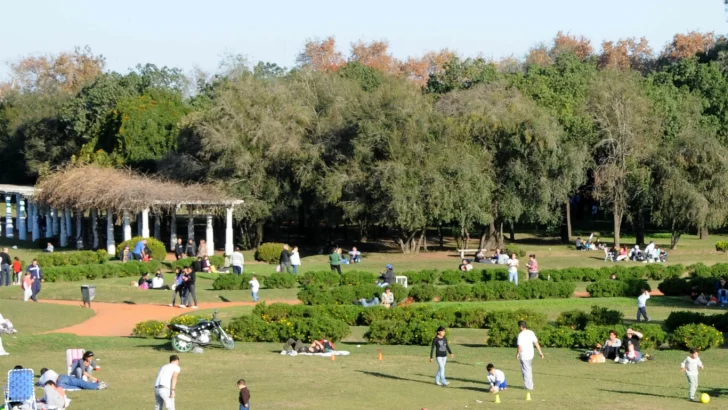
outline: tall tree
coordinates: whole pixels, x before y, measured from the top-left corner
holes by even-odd
[[[336,71],[346,62],[341,52],[337,51],[334,37],[331,36],[323,40],[311,39],[306,42],[304,48],[298,56],[297,61],[300,66],[305,67],[324,72]]]
[[[383,41],[374,41],[367,43],[360,41],[351,44],[351,52],[350,61],[358,62],[362,64],[383,72],[390,73],[394,73],[398,72],[398,63],[394,57],[389,53],[389,42]]]

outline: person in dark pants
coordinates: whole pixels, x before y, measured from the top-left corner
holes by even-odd
[[[332,250],[332,252],[329,256],[330,261],[330,265],[331,271],[336,271],[340,275],[342,274],[340,265],[341,263],[341,256],[340,251],[341,250],[336,247]]]
[[[181,238],[178,238],[176,243],[175,246],[175,255],[177,260],[181,259],[185,257],[185,247],[183,243]]]
[[[282,252],[281,250],[279,264],[280,262],[280,271],[283,272],[285,268],[286,273],[291,273],[292,266],[290,257],[291,257],[290,249],[288,245],[284,243]]]
[[[193,262],[191,267],[192,271],[197,272],[202,272],[203,270],[203,268],[202,257],[197,257],[197,259]]]
[[[187,306],[191,306],[194,310],[198,308],[198,303],[196,297],[195,289],[196,277],[196,272],[191,268],[187,268],[187,278],[185,282],[185,286],[187,294]],[[194,306],[189,302],[192,300],[194,301]],[[184,303],[182,306],[185,307]]]
[[[188,258],[189,257],[195,257],[197,254],[197,248],[195,243],[193,239],[189,239],[185,248],[185,252]]]
[[[8,253],[8,248],[3,248],[2,252],[0,252],[0,285],[6,286],[10,286],[11,281],[10,280],[10,266],[12,262],[11,258]]]
[[[39,267],[37,259],[34,259],[26,271],[30,273],[32,279],[34,279],[31,287],[32,291],[31,299],[37,303],[37,296],[41,290],[41,281],[43,280],[43,276],[41,268]]]

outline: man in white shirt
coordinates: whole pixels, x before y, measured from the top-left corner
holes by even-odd
[[[181,370],[179,364],[180,358],[176,355],[171,355],[170,358],[169,363],[160,368],[155,384],[155,410],[162,410],[163,406],[168,410],[175,410],[175,392],[178,376]]]
[[[230,258],[230,260],[234,274],[243,274],[244,259],[244,255],[240,252],[240,248],[236,247]]]
[[[522,373],[524,381],[525,388],[529,391],[533,390],[532,362],[534,357],[534,346],[537,348],[541,358],[544,358],[539,342],[534,332],[528,329],[525,321],[519,321],[520,332],[517,339],[517,354],[516,358],[520,360]]]

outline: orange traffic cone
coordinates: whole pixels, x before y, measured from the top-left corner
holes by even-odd
[[[381,361],[383,360],[383,355],[381,351],[381,349],[378,353],[378,360]]]
[[[335,357],[336,357],[334,353],[332,351],[331,356],[331,361],[336,361]]]

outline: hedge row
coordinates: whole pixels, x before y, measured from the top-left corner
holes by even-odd
[[[558,298],[568,298],[573,296],[576,287],[576,283],[566,282],[526,281],[518,286],[508,281],[492,281],[484,283],[478,283],[474,285],[459,285],[439,287],[427,284],[413,286],[409,288],[409,295],[417,302],[429,302],[438,297],[441,301],[460,301],[477,300],[481,301],[494,300],[516,300]]]
[[[608,280],[601,280],[588,285],[586,289],[589,294],[593,297],[636,297],[640,295],[642,289],[650,291],[651,287],[647,281],[640,279],[616,280]]]
[[[73,266],[91,264],[99,264],[107,262],[109,258],[109,256],[106,250],[100,250],[96,251],[85,251],[63,252],[44,253],[36,256],[35,258],[41,268],[47,268],[61,266]]]
[[[172,270],[179,268],[191,267],[197,259],[196,257],[191,257],[189,258],[185,258],[174,261],[164,261],[163,263],[167,266]],[[211,264],[218,268],[224,266],[225,260],[223,256],[218,255],[214,255],[209,257]]]
[[[682,278],[669,278],[665,280],[658,285],[658,289],[666,296],[685,296],[690,295],[691,291],[694,286],[697,286],[699,292],[701,292],[707,295],[715,294],[715,286],[718,280],[718,277],[712,277],[694,276],[696,277]]]
[[[385,289],[373,284],[363,284],[361,285],[352,285],[340,286],[329,288],[324,285],[312,285],[305,287],[299,291],[297,296],[305,305],[349,305],[360,299],[371,299],[376,296],[380,298]],[[396,284],[390,286],[391,290],[394,295],[396,304],[408,298],[408,289]]]
[[[673,331],[682,326],[690,324],[702,324],[715,327],[718,330],[722,332],[728,332],[728,313],[709,315],[697,312],[685,311],[675,311],[670,313],[664,324],[665,328],[669,331]]]
[[[250,289],[249,283],[252,279],[252,274],[245,273],[241,275],[227,274],[220,274],[214,281],[212,285],[213,289],[218,290],[229,290]],[[274,273],[268,276],[260,276],[258,279],[263,288],[272,289],[288,289],[296,287],[296,280],[294,276],[286,273]]]
[[[161,263],[157,261],[141,262],[133,261],[125,263],[111,263],[69,266],[63,266],[47,268],[42,267],[42,271],[46,282],[76,281],[139,276],[144,273],[154,274],[161,267]]]
[[[233,319],[225,330],[237,341],[248,342],[284,342],[291,338],[306,341],[325,339],[333,341],[339,341],[350,334],[350,327],[338,320],[326,317],[300,317],[284,318],[277,321],[265,321],[258,316],[247,315]]]

